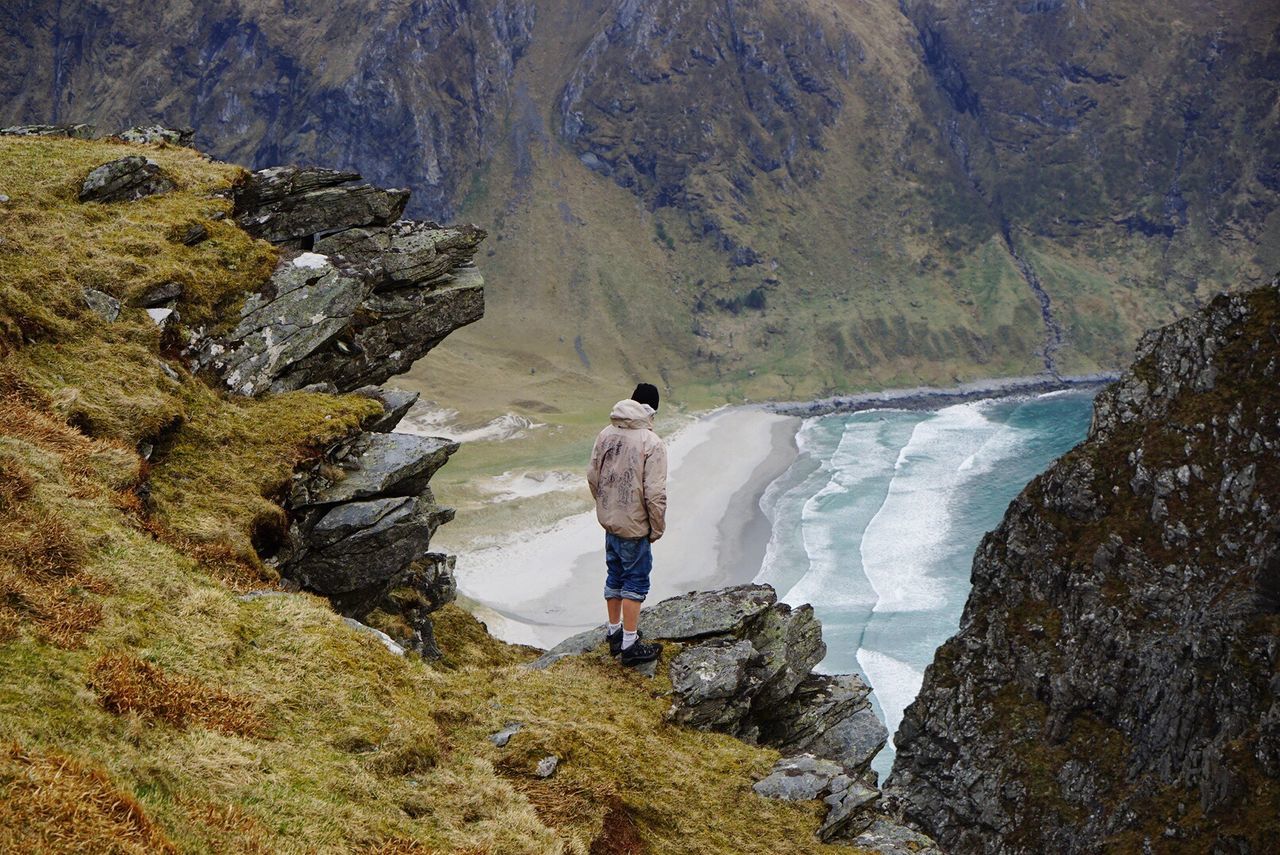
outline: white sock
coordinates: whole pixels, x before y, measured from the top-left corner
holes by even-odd
[[[638,636],[638,632],[629,632],[624,629],[623,634],[622,649],[624,650],[633,645],[636,641]]]
[[[607,634],[612,635],[622,628],[622,623],[607,623]]]

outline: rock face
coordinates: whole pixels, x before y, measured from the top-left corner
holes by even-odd
[[[342,392],[382,382],[404,371],[452,331],[483,316],[483,280],[471,261],[486,232],[472,225],[444,228],[432,223],[397,221],[409,193],[348,184],[360,177],[355,173],[315,168],[280,167],[256,172],[235,191],[235,219],[246,230],[289,247],[268,284],[245,301],[237,326],[217,336],[195,335],[188,352],[194,368],[216,372],[229,389],[243,395],[288,391],[324,383]]]
[[[879,818],[872,808],[880,796],[868,764],[884,744],[888,733],[869,706],[870,689],[856,675],[821,675],[811,673],[826,653],[820,626],[809,604],[794,608],[777,602],[775,591],[768,585],[743,585],[717,591],[697,592],[665,600],[641,612],[640,628],[646,638],[678,643],[679,649],[669,664],[673,703],[668,714],[672,721],[697,728],[728,733],[749,742],[774,746],[787,755],[769,777],[756,784],[756,791],[768,797],[795,799],[822,798],[828,806],[827,818],[818,832],[823,839],[846,838],[862,831]],[[568,638],[531,666],[548,667],[563,657],[586,653],[604,642],[603,626]]]
[[[1082,852],[1128,850],[1271,853],[1280,837],[1280,402],[1280,291],[1275,283],[1261,290],[1217,298],[1200,313],[1145,336],[1133,367],[1098,397],[1089,438],[1026,488],[976,552],[971,593],[958,634],[940,648],[896,736],[897,760],[886,786],[904,813],[955,852]]]

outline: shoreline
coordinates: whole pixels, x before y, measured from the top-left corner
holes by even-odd
[[[1122,375],[1117,370],[1077,375],[1059,375],[1043,374],[972,381],[951,387],[918,387],[834,396],[807,402],[774,402],[761,405],[778,414],[806,418],[839,413],[854,413],[874,409],[929,410],[969,401],[1037,394],[1073,389],[1086,389],[1111,383]]]
[[[1118,371],[1072,376],[1037,375],[982,380],[951,387],[922,387],[837,396],[809,402],[758,403],[724,407],[702,414],[667,439],[670,462],[668,532],[654,547],[654,568],[649,603],[694,590],[708,590],[752,582],[760,573],[773,530],[759,502],[770,484],[784,473],[798,457],[797,434],[804,418],[877,409],[930,410],[965,402],[1101,386],[1119,377]],[[562,517],[547,528],[509,532],[506,541],[464,551],[458,568],[459,593],[496,636],[510,642],[549,648],[567,637],[600,624],[603,571],[602,533],[592,510]]]

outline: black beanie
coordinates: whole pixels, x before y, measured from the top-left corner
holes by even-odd
[[[659,393],[657,388],[653,384],[645,383],[640,383],[636,387],[631,396],[632,400],[649,406],[656,412],[659,406]]]

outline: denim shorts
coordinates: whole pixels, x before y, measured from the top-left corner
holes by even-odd
[[[628,539],[606,532],[605,544],[607,575],[604,591],[605,599],[623,598],[638,601],[644,601],[649,591],[652,556],[651,546],[647,538]]]

